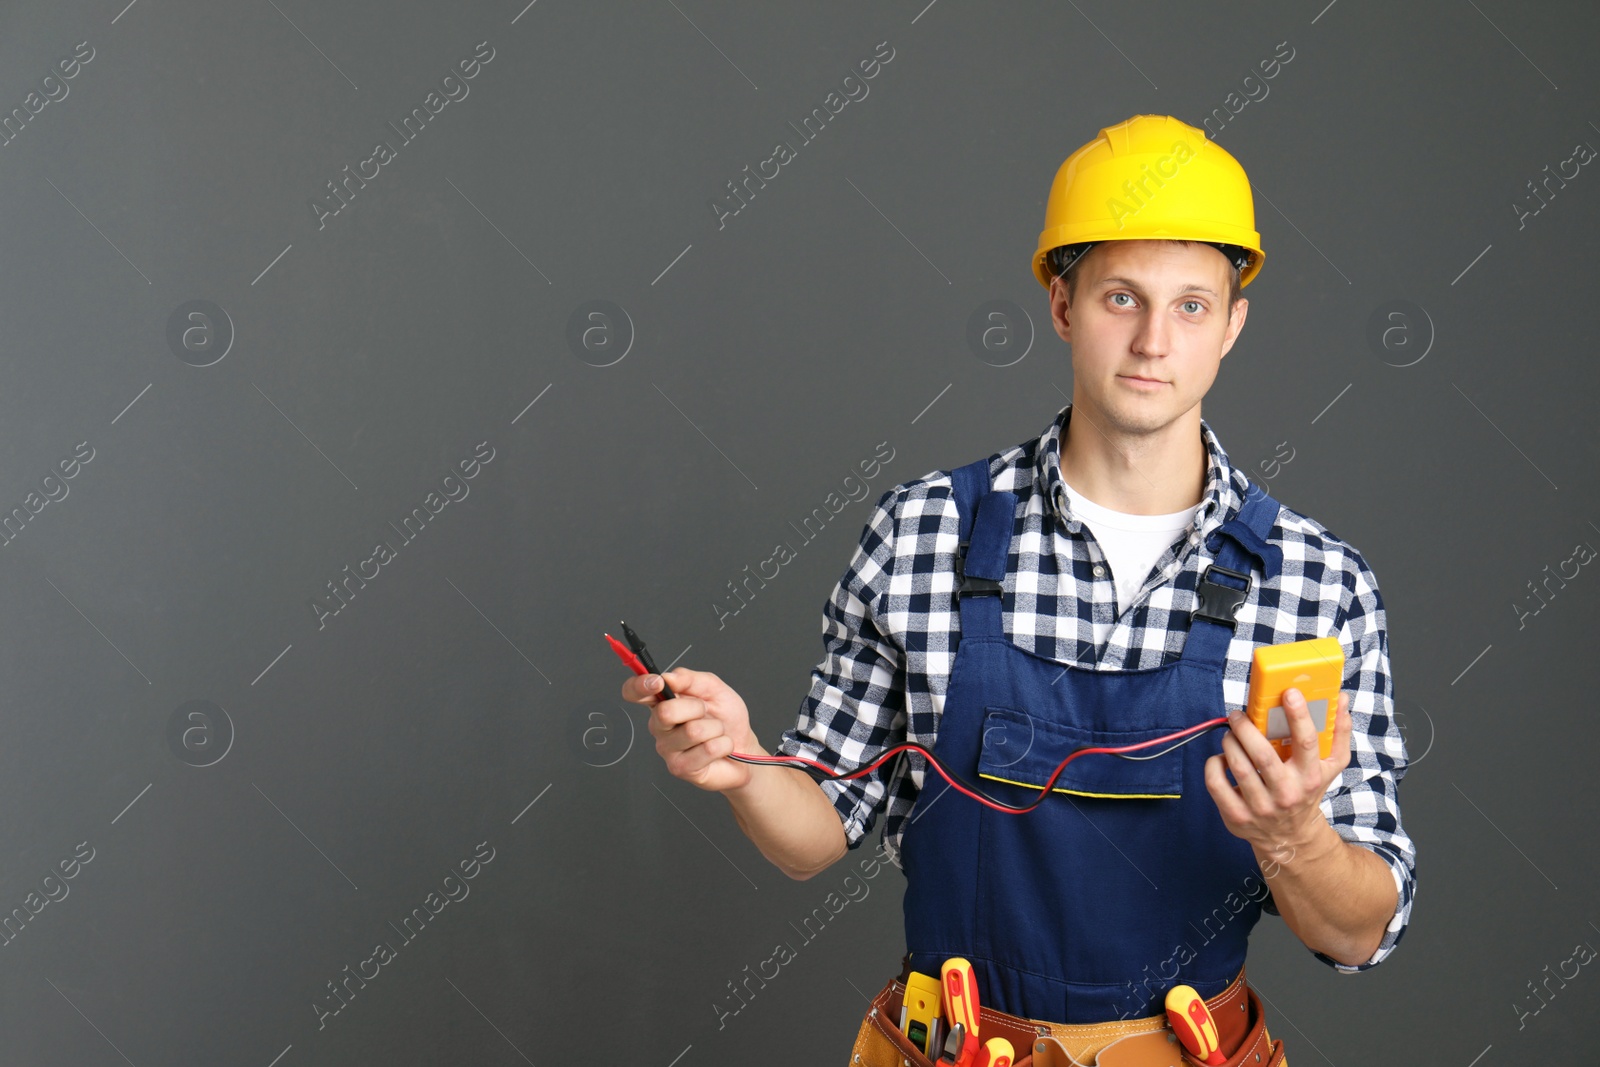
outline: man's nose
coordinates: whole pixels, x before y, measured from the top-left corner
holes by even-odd
[[[1164,315],[1153,313],[1146,313],[1142,318],[1133,339],[1133,350],[1141,354],[1155,356],[1163,356],[1168,354],[1171,336],[1171,328]]]

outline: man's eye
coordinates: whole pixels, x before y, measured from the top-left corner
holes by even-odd
[[[1111,298],[1113,301],[1120,297],[1127,297],[1131,300],[1132,299],[1130,294],[1123,292],[1116,292],[1111,294]],[[1116,306],[1129,306],[1124,304],[1120,304]]]
[[[1193,314],[1197,314],[1204,310],[1204,305],[1197,301],[1190,300],[1184,303],[1184,307],[1193,307],[1194,310],[1189,313]]]

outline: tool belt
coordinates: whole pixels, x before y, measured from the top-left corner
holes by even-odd
[[[1170,1027],[1165,1015],[1092,1024],[1067,1024],[1028,1019],[980,1005],[978,1032],[981,1038],[1005,1037],[1017,1052],[1014,1067],[1205,1067],[1189,1056]],[[1224,1067],[1288,1067],[1281,1040],[1273,1040],[1267,1032],[1261,1000],[1246,982],[1244,968],[1223,992],[1205,1001],[1217,1025],[1220,1049],[1229,1054]],[[916,1048],[897,1026],[909,971],[909,956],[900,976],[890,980],[873,1000],[861,1024],[852,1051],[850,1067],[936,1067],[935,1063]]]

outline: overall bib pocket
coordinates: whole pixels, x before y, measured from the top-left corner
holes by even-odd
[[[1151,740],[1184,728],[1180,725],[1131,730],[1090,730],[1033,716],[1011,708],[992,706],[985,708],[977,773],[981,779],[1041,789],[1062,760],[1079,747],[1121,746]],[[1106,753],[1086,753],[1069,762],[1055,782],[1052,790],[1086,796],[1138,799],[1177,799],[1182,796],[1183,760],[1178,751],[1148,759],[1129,759]],[[1134,756],[1154,755],[1176,741],[1129,753]]]

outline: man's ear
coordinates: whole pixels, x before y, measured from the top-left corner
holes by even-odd
[[[1070,313],[1067,306],[1067,290],[1064,278],[1056,276],[1051,279],[1050,298],[1050,305],[1052,322],[1058,335],[1067,343],[1071,344],[1070,327]]]
[[[1248,300],[1241,296],[1237,302],[1232,306],[1232,312],[1225,335],[1220,356],[1224,358],[1235,342],[1239,333],[1243,328],[1248,308]]]

